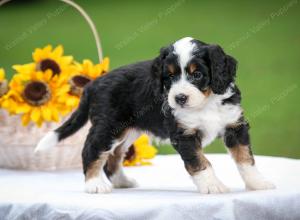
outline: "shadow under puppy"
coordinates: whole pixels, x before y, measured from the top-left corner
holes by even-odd
[[[149,132],[156,136],[165,139],[169,138],[184,162],[186,169],[201,193],[220,193],[227,192],[228,188],[217,178],[210,163],[203,153],[202,148],[209,144],[216,138],[222,138],[228,150],[231,154],[248,189],[254,190],[275,188],[273,184],[267,181],[257,170],[251,150],[248,123],[244,120],[243,111],[240,105],[241,95],[239,90],[234,81],[237,63],[235,59],[225,53],[220,46],[207,44],[188,37],[179,40],[170,46],[161,49],[160,55],[155,59],[136,63],[118,68],[87,85],[83,93],[79,107],[65,123],[54,131],[49,133],[37,144],[36,152],[53,147],[60,141],[75,133],[90,119],[92,126],[86,139],[82,154],[83,166],[86,184],[86,193],[103,193],[110,192],[113,188],[127,188],[136,186],[136,182],[124,174],[122,164],[125,153],[142,132]]]

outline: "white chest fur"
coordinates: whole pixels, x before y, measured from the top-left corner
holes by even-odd
[[[242,111],[240,105],[222,104],[222,100],[229,97],[232,93],[228,92],[223,95],[217,95],[213,94],[209,96],[202,107],[198,109],[188,109],[182,108],[173,110],[173,113],[177,121],[181,124],[190,129],[196,129],[201,131],[203,135],[202,143],[202,147],[204,147],[211,143],[218,135],[223,135],[226,126],[233,123],[237,122],[241,115]]]

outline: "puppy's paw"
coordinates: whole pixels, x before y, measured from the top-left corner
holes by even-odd
[[[114,187],[117,188],[134,188],[138,186],[138,184],[135,179],[127,177],[128,176],[114,176],[116,177],[112,177],[111,181],[112,181]]]
[[[203,194],[208,194],[225,193],[230,191],[229,188],[224,185],[215,175],[212,169],[212,168],[209,167],[204,170],[193,176],[193,180],[197,187],[199,192]]]
[[[274,189],[276,188],[274,184],[265,179],[264,177],[257,169],[254,165],[253,165],[242,164],[238,166],[238,168],[245,183],[246,187],[246,189],[251,190],[257,190]]]
[[[216,180],[204,182],[196,184],[199,192],[203,194],[211,194],[222,193],[226,193],[230,191],[228,187],[225,186],[222,182],[217,179]]]
[[[86,180],[85,187],[85,192],[93,194],[94,193],[110,193],[112,190],[112,185],[108,183],[107,183],[102,179],[98,177],[99,178],[93,178],[87,181]]]
[[[249,190],[262,190],[275,189],[276,187],[273,183],[269,181],[262,178],[263,179],[252,179],[247,181],[246,185],[246,189]]]

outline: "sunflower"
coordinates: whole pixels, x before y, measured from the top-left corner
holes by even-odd
[[[93,64],[93,62],[87,59],[82,62],[82,64],[78,63],[75,63],[75,66],[76,70],[73,69],[73,72],[69,78],[68,83],[69,83],[71,87],[70,91],[68,95],[60,98],[59,101],[64,104],[71,109],[72,109],[78,106],[80,99],[80,97],[83,91],[85,85],[91,81],[95,80],[96,78],[101,76],[108,72],[109,64],[109,58],[104,58],[102,62],[98,64]]]
[[[48,45],[42,49],[38,48],[34,51],[33,56],[32,55],[34,62],[38,65],[36,66],[37,70],[44,71],[49,69],[52,70],[53,75],[58,75],[63,72],[67,72],[70,71],[70,65],[73,61],[73,57],[71,56],[63,56],[64,50],[62,46],[60,45],[53,49],[51,45]]]
[[[1,108],[1,103],[2,103],[4,99],[6,94],[7,94],[8,90],[8,85],[7,81],[5,77],[5,73],[4,69],[0,68],[0,106]]]
[[[85,85],[91,81],[96,79],[96,78],[101,76],[105,74],[108,70],[109,66],[109,60],[108,58],[104,58],[104,59],[101,63],[97,64],[94,65],[93,62],[87,59],[83,60],[83,64],[76,63],[77,68],[77,72],[73,74],[71,78],[70,79],[71,89],[71,93],[74,95],[80,96],[82,92]]]
[[[147,165],[151,165],[151,162],[148,160],[155,156],[157,152],[156,148],[150,144],[150,137],[144,134],[139,137],[129,149],[123,162],[124,166],[132,166]]]
[[[71,56],[65,56],[63,55],[64,51],[63,47],[60,45],[53,49],[51,45],[49,45],[43,48],[37,48],[33,53],[32,57],[34,62],[32,63],[21,65],[14,65],[13,68],[19,73],[25,74],[29,74],[35,70],[37,71],[41,71],[43,72],[47,70],[51,70],[53,74],[53,76],[63,74],[61,73],[70,74],[74,69],[72,64],[73,62],[73,57]]]
[[[46,121],[53,121],[58,122],[60,113],[65,111],[64,106],[57,101],[59,97],[66,95],[70,89],[70,86],[66,83],[65,77],[58,77],[58,75],[53,74],[52,70],[46,70],[45,72],[39,71],[33,71],[27,74],[16,74],[12,79],[9,85],[10,89],[7,95],[7,97],[2,104],[2,107],[6,109],[11,113],[16,114],[22,114],[22,124],[25,126],[31,121],[35,123],[40,126]]]

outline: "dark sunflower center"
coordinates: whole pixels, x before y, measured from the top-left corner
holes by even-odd
[[[136,155],[134,145],[131,145],[126,154],[124,160],[129,160],[130,161],[134,159],[135,157],[135,153]]]
[[[54,60],[49,59],[45,59],[41,61],[39,65],[38,69],[42,71],[45,71],[49,69],[52,70],[53,74],[54,75],[58,75],[61,71],[60,67],[59,66]]]
[[[85,76],[81,75],[77,75],[73,77],[72,77],[70,81],[71,87],[71,94],[80,96],[83,91],[84,86],[88,84],[91,80],[91,79]]]
[[[90,79],[84,76],[78,75],[76,77],[75,75],[72,79],[74,83],[77,87],[81,87],[81,88],[85,86],[85,85],[91,81]]]
[[[5,80],[1,82],[0,83],[0,97],[1,97],[7,93],[8,91],[8,84],[6,80]]]
[[[29,104],[37,106],[45,103],[50,99],[51,95],[48,87],[45,83],[37,81],[35,81],[27,83],[23,92],[23,96],[24,98]]]

